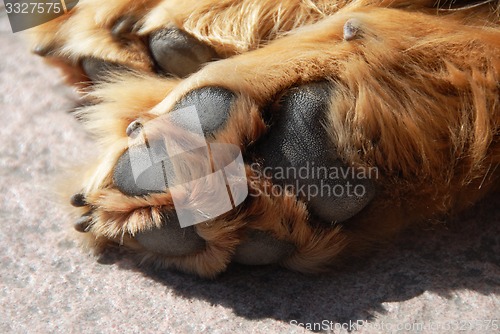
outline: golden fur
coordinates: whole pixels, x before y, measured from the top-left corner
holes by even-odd
[[[74,12],[38,28],[33,39],[39,53],[45,53],[54,62],[71,66],[70,81],[80,81],[79,61],[87,56],[125,64],[138,72],[117,74],[87,89],[87,97],[96,103],[77,112],[99,143],[102,154],[96,165],[85,167],[81,185],[98,218],[88,235],[91,245],[105,247],[110,241],[125,245],[139,254],[144,261],[163,267],[171,266],[211,278],[226,268],[246,229],[251,228],[266,231],[297,246],[296,251],[281,265],[303,272],[322,271],[350,256],[357,256],[374,244],[391,238],[404,227],[442,217],[474,203],[498,182],[500,151],[498,132],[500,124],[500,8],[496,0],[482,3],[462,1],[456,6],[450,1],[440,4],[433,0],[363,0],[345,1],[323,0],[172,0],[112,1],[82,0]],[[312,224],[306,206],[292,196],[259,196],[243,207],[207,223],[196,225],[197,233],[207,241],[207,251],[190,256],[170,258],[148,253],[132,238],[136,233],[159,225],[159,209],[174,208],[169,193],[129,198],[113,188],[111,174],[115,163],[127,146],[126,127],[136,119],[152,119],[171,109],[175,102],[191,90],[207,86],[224,87],[238,94],[229,126],[217,135],[217,141],[238,144],[243,150],[266,131],[258,112],[289,87],[320,79],[326,79],[336,84],[328,119],[329,139],[345,163],[361,168],[378,167],[377,197],[360,213],[346,223],[349,228],[319,228]],[[141,38],[158,29],[174,25],[213,47],[224,60],[213,62],[184,80],[158,77],[152,73],[152,63]],[[127,41],[113,39],[109,31],[117,19],[128,16],[136,17],[139,22]],[[351,19],[358,29],[354,39],[344,39],[343,27]],[[249,188],[262,189],[271,186],[267,179]],[[252,171],[249,167],[246,172],[251,180]]]

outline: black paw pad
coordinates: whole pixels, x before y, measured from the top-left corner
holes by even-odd
[[[115,167],[113,175],[113,181],[116,187],[124,194],[130,196],[146,196],[152,193],[164,192],[160,190],[166,188],[165,183],[163,166],[162,163],[150,164],[150,161],[137,161],[138,157],[134,157],[134,164],[147,164],[151,166],[147,169],[136,178],[134,175],[134,170],[132,164],[132,159],[129,150],[126,150],[119,159]],[[147,189],[144,189],[145,185],[147,185]]]
[[[330,141],[326,128],[326,113],[331,102],[332,88],[327,82],[307,84],[290,90],[284,98],[268,136],[263,139],[257,150],[258,156],[262,157],[265,173],[273,178],[273,183],[285,188],[292,187],[299,197],[308,203],[308,207],[313,215],[326,222],[340,222],[348,219],[357,213],[368,204],[373,197],[375,188],[369,178],[359,179],[354,169],[344,164],[338,159],[334,145]]]
[[[216,58],[216,53],[211,47],[202,43],[188,34],[176,28],[171,28],[159,31],[151,35],[150,40],[150,48],[154,59],[163,72],[179,77],[185,77],[199,70],[202,64],[206,63]]]
[[[264,265],[278,263],[290,255],[294,251],[295,247],[292,243],[282,240],[278,240],[266,232],[255,230],[251,230],[247,232],[246,239],[239,245],[237,247],[233,256],[233,261],[241,264],[250,265]]]
[[[121,71],[126,69],[126,67],[117,63],[107,62],[103,60],[95,58],[84,58],[81,63],[84,72],[89,79],[93,81],[98,81],[106,79],[106,75],[110,73],[110,72]]]
[[[154,126],[148,127],[149,123],[143,124],[134,120],[127,129],[127,135],[134,138],[142,133],[147,139],[149,143],[149,154],[134,155],[135,166],[150,166],[139,175],[135,175],[131,161],[130,150],[125,151],[119,159],[115,167],[113,177],[115,186],[123,193],[130,196],[143,196],[153,193],[167,190],[166,181],[175,179],[172,166],[185,165],[184,155],[178,155],[172,160],[166,158],[159,162],[151,157],[156,153],[166,153],[162,156],[172,156],[161,142],[153,139],[159,137],[167,138],[173,141],[177,138],[168,138],[171,129]],[[206,87],[190,92],[175,105],[174,110],[178,110],[189,107],[195,107],[198,120],[193,120],[193,113],[184,112],[170,113],[171,122],[189,131],[193,124],[200,124],[205,137],[209,136],[224,126],[230,114],[230,110],[234,97],[233,93],[225,89],[217,87]],[[166,131],[159,135],[158,131]]]
[[[174,110],[195,106],[203,131],[206,136],[212,134],[224,126],[225,122],[229,117],[230,109],[235,96],[231,91],[220,87],[204,87],[190,92],[175,105]],[[180,113],[175,121],[186,125],[187,126],[193,121],[188,118],[183,118],[183,114]]]
[[[150,230],[138,233],[135,237],[138,243],[146,249],[146,250],[168,256],[183,256],[192,254],[203,251],[205,249],[206,245],[205,241],[197,234],[193,226],[181,228],[179,223],[174,213],[165,213],[162,218],[164,223],[162,228]]]

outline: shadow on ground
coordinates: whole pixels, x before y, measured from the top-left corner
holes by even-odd
[[[499,216],[500,192],[490,196],[455,220],[431,230],[406,233],[394,244],[372,256],[363,263],[353,263],[352,268],[328,275],[308,276],[273,267],[250,267],[234,265],[216,280],[209,281],[173,271],[157,272],[142,270],[145,275],[164,284],[182,297],[203,299],[213,304],[231,308],[235,314],[250,319],[270,318],[289,323],[292,319],[305,323],[327,320],[340,323],[362,320],[371,320],[375,314],[386,313],[383,303],[405,301],[418,296],[427,291],[433,292],[443,297],[452,299],[453,291],[470,290],[486,295],[500,292],[500,226],[497,222]],[[126,256],[114,252],[106,254],[100,263],[115,263],[128,269],[135,267]]]

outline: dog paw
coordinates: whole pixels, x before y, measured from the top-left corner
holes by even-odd
[[[148,15],[152,15],[155,1],[144,1],[139,4],[131,3],[127,6],[123,6],[128,2],[116,3],[99,3],[92,1],[82,2],[62,17],[30,31],[33,42],[33,52],[46,58],[55,64],[63,66],[67,75],[81,80],[102,81],[116,71],[129,70],[179,77],[185,77],[195,72],[205,63],[218,58],[217,52],[209,44],[202,42],[188,33],[176,27],[167,20],[159,23],[154,20],[148,20]]]
[[[110,242],[123,245],[141,256],[142,261],[165,267],[173,267],[209,278],[225,270],[231,261],[252,265],[279,264],[299,271],[312,272],[325,270],[354,238],[356,227],[376,195],[376,177],[365,174],[368,166],[347,160],[338,150],[337,134],[332,131],[332,116],[337,106],[345,103],[345,85],[335,78],[314,67],[299,69],[288,65],[301,62],[292,58],[290,64],[278,63],[268,57],[275,50],[282,50],[284,42],[279,40],[273,45],[233,58],[212,63],[183,81],[152,76],[136,77],[123,74],[119,64],[97,62],[88,72],[118,78],[98,87],[93,93],[101,102],[82,111],[81,117],[100,134],[105,145],[103,156],[84,181],[73,205],[80,208],[82,216],[75,225],[77,230],[93,237],[98,244]],[[155,62],[162,72],[179,72],[184,63],[192,70],[214,55],[210,50],[179,31],[166,30],[150,36],[150,45]],[[162,94],[155,95],[141,87],[162,87]],[[185,45],[189,44],[193,47],[186,52]]]
[[[87,168],[77,194],[70,200],[81,214],[74,227],[99,247],[114,244],[125,246],[147,263],[162,267],[173,267],[210,278],[225,270],[231,261],[252,265],[277,264],[303,272],[321,272],[346,255],[355,256],[373,243],[388,239],[408,224],[441,214],[460,201],[462,192],[470,191],[465,198],[472,202],[483,191],[477,182],[486,179],[484,161],[492,161],[484,140],[470,141],[463,138],[477,138],[469,132],[482,127],[473,122],[485,120],[482,124],[497,124],[478,106],[497,105],[496,57],[498,47],[476,25],[466,27],[478,35],[473,44],[466,35],[457,35],[464,22],[434,16],[423,10],[422,16],[401,9],[373,8],[367,11],[351,6],[317,23],[282,36],[265,46],[215,62],[210,61],[225,54],[213,39],[181,29],[162,24],[150,25],[154,17],[133,6],[116,11],[97,28],[102,40],[87,35],[84,51],[68,34],[62,44],[84,69],[87,77],[99,82],[89,94],[97,102],[76,113],[97,136],[102,153],[96,165]],[[462,117],[463,110],[473,110],[471,117]],[[487,68],[469,61],[478,58]],[[467,52],[457,57],[458,48]]]
[[[101,161],[95,173],[100,175],[98,183],[94,179],[83,185],[84,192],[73,196],[71,203],[83,211],[75,226],[78,231],[127,246],[149,261],[210,277],[224,270],[231,261],[251,265],[280,264],[306,271],[321,270],[325,258],[331,258],[342,249],[344,242],[341,227],[365,208],[375,196],[375,184],[368,178],[358,178],[354,168],[340,159],[326,127],[327,118],[334,97],[335,83],[322,81],[297,86],[283,92],[281,96],[264,108],[255,108],[249,100],[228,89],[211,86],[194,89],[177,101],[168,113],[156,115],[150,111],[139,115],[121,128],[121,146],[114,145],[111,159]]]

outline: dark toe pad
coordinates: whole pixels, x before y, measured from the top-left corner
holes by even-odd
[[[372,198],[374,194],[374,186],[368,178],[359,179],[352,168],[344,164],[338,159],[334,146],[331,142],[325,127],[326,121],[326,113],[329,109],[332,93],[331,85],[325,82],[308,84],[292,89],[288,92],[276,114],[276,119],[270,130],[269,135],[264,138],[257,150],[258,155],[263,158],[265,170],[273,179],[274,183],[285,188],[292,187],[299,197],[306,201],[311,212],[322,220],[330,223],[344,221],[358,213]]]
[[[216,58],[216,52],[210,47],[202,43],[188,34],[176,28],[161,30],[153,34],[150,38],[150,48],[154,59],[163,72],[179,77],[184,77],[197,71],[203,64]]]
[[[190,92],[175,105],[174,110],[177,110],[193,106],[195,107],[205,136],[210,135],[222,128],[229,116],[231,106],[235,96],[231,91],[220,87],[204,87]],[[179,113],[176,117],[175,122],[184,124],[188,127],[193,121],[187,117],[182,117],[186,114]]]
[[[172,181],[173,175],[171,166],[184,164],[183,159],[188,157],[181,154],[176,155],[174,159],[169,159],[175,154],[169,154],[168,150],[163,143],[163,139],[170,142],[178,140],[171,135],[171,128],[156,125],[154,119],[151,123],[140,124],[136,121],[131,124],[127,130],[129,136],[137,136],[140,131],[149,142],[149,146],[139,150],[141,154],[134,154],[133,158],[135,166],[139,165],[142,171],[135,178],[131,158],[130,149],[124,152],[118,160],[114,170],[113,178],[115,186],[123,193],[130,196],[142,196],[157,192],[162,192],[166,190],[166,177]],[[179,112],[172,112],[166,115],[172,123],[188,131],[197,132],[193,125],[199,124],[205,138],[224,127],[230,114],[230,110],[234,97],[233,93],[225,89],[217,87],[206,87],[190,92],[176,104],[174,111],[179,110]],[[188,112],[180,109],[195,106],[196,112]],[[164,158],[160,161],[154,158],[160,156],[159,151]],[[202,154],[203,146],[198,153]],[[154,140],[161,137],[162,140]]]
[[[282,240],[278,240],[266,232],[255,230],[251,230],[247,232],[246,239],[237,247],[234,255],[233,256],[233,261],[241,264],[250,265],[264,265],[278,263],[292,253],[295,247],[292,243]]]
[[[138,243],[146,249],[146,250],[168,256],[183,256],[193,254],[204,250],[206,245],[205,241],[198,235],[192,226],[184,228],[181,228],[177,219],[175,213],[170,213],[163,216],[163,227],[159,229],[155,229],[139,233],[135,237]]]

